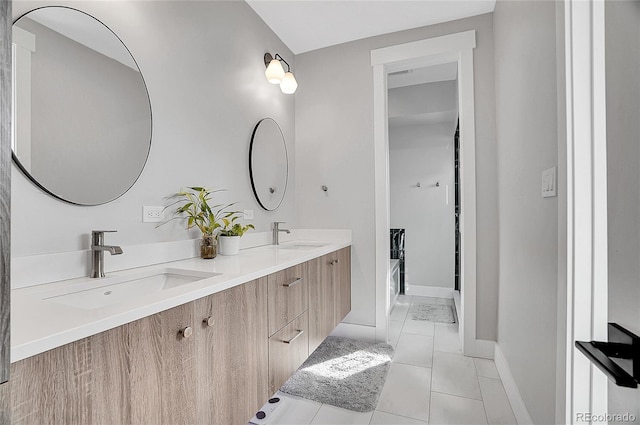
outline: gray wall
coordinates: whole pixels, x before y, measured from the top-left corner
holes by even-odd
[[[148,162],[140,178],[130,191],[116,201],[98,207],[80,207],[66,204],[50,197],[32,185],[16,168],[12,166],[12,215],[13,257],[89,248],[88,234],[91,229],[117,229],[119,233],[109,236],[109,243],[130,245],[197,238],[197,231],[190,234],[178,222],[156,229],[154,223],[141,223],[142,205],[164,205],[166,196],[188,185],[207,185],[229,189],[220,197],[220,201],[238,201],[238,209],[254,209],[256,231],[268,231],[270,221],[281,220],[295,226],[293,159],[294,155],[294,97],[281,93],[278,86],[269,84],[264,77],[264,52],[279,53],[296,69],[293,55],[246,3],[238,1],[96,1],[78,2],[14,1],[13,19],[29,10],[49,4],[67,5],[91,14],[111,28],[125,43],[136,59],[148,86],[153,112],[153,139]],[[290,156],[291,181],[283,204],[277,212],[263,212],[253,198],[248,171],[248,153],[251,134],[257,121],[268,115],[278,121],[286,138]]]
[[[615,322],[635,333],[640,335],[640,166],[640,56],[640,3],[629,1],[605,2],[605,37],[607,109],[608,224],[609,298],[608,305],[610,322]],[[636,423],[640,423],[640,390],[622,388],[610,383],[609,387],[610,413],[635,413]]]
[[[360,40],[301,54],[296,57],[296,77],[300,84],[296,97],[296,185],[298,222],[301,227],[328,228],[349,228],[353,229],[352,266],[352,311],[345,321],[351,323],[374,326],[375,322],[375,266],[373,103],[373,85],[370,51],[379,48],[469,30],[476,30],[477,47],[474,51],[476,125],[478,245],[477,288],[477,338],[495,340],[496,332],[498,271],[497,194],[496,188],[497,178],[493,61],[493,35],[492,14],[486,15]],[[319,189],[324,183],[329,189],[327,195]]]
[[[498,341],[534,423],[546,424],[555,422],[557,285],[558,280],[558,198],[541,198],[541,172],[556,165],[558,160],[558,134],[556,72],[556,27],[554,2],[522,1],[498,1],[494,13],[495,80],[499,178],[500,291],[499,296]]]

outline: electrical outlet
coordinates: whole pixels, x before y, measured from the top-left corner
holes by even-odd
[[[143,213],[142,222],[162,222],[164,219],[164,207],[160,206],[143,206]]]
[[[246,210],[248,209],[244,210],[244,219],[249,220],[253,219],[254,218],[254,214],[253,210]]]

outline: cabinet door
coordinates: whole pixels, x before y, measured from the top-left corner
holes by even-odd
[[[91,384],[92,376],[91,364],[92,354],[95,348],[91,343],[90,337],[53,349],[41,354],[11,364],[11,380],[12,424],[91,424],[91,402],[93,389]]]
[[[12,364],[12,420],[14,424],[118,424],[122,423],[145,424],[193,424],[195,420],[195,372],[193,338],[185,339],[178,335],[178,330],[193,323],[192,304],[190,303],[48,351]]]
[[[331,332],[335,326],[334,302],[335,294],[334,296],[333,268],[330,264],[331,260],[331,254],[307,262],[306,278],[309,284],[309,353],[313,352]]]
[[[335,293],[334,322],[336,326],[344,319],[351,309],[351,250],[349,246],[331,254],[337,260],[331,262],[333,269],[333,274]]]
[[[188,303],[181,306],[164,311],[151,318],[151,320],[158,319],[154,324],[157,329],[150,329],[153,334],[160,335],[159,344],[155,341],[153,336],[131,333],[131,337],[138,337],[146,340],[144,354],[160,345],[160,370],[162,374],[160,393],[162,423],[174,425],[195,423],[197,363],[195,353],[196,323],[194,317],[194,303]],[[155,378],[141,377],[145,382],[145,386],[152,386],[157,382]],[[192,333],[189,337],[181,335],[181,330],[190,326]],[[135,365],[139,366],[143,362],[149,362],[149,358],[138,358]],[[143,370],[147,371],[149,365],[145,365]],[[143,419],[147,423],[152,422],[147,419]],[[136,345],[135,339],[132,344]]]
[[[93,344],[102,348],[93,358],[94,370],[94,386],[100,389],[100,395],[104,400],[94,400],[94,423],[171,424],[192,424],[195,420],[195,405],[196,389],[194,384],[196,373],[194,310],[193,303],[188,303],[183,305],[152,315],[104,333],[91,337]],[[118,411],[126,420],[118,420],[113,413]],[[181,333],[187,327],[191,328],[192,333]],[[96,412],[96,407],[101,408]]]
[[[196,301],[196,319],[198,331],[196,336],[198,364],[197,424],[229,425],[245,424],[269,397],[268,388],[268,347],[266,293],[268,288],[266,277],[224,291]]]
[[[272,335],[281,329],[293,319],[308,309],[308,283],[305,278],[304,271],[306,264],[300,264],[272,274],[268,276],[268,303],[269,325],[269,335]]]
[[[269,339],[269,393],[274,394],[307,358],[309,354],[308,347],[308,312],[305,312],[290,323]]]

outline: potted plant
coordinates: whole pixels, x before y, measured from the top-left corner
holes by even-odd
[[[256,229],[252,224],[243,225],[234,222],[238,219],[237,212],[234,212],[222,219],[224,226],[220,232],[218,238],[220,245],[220,255],[237,255],[239,252],[239,247],[240,237],[250,229]]]
[[[200,249],[201,253],[201,258],[207,259],[211,259],[215,257],[217,253],[217,245],[214,233],[217,229],[222,227],[221,221],[233,216],[236,213],[224,211],[234,204],[221,204],[210,206],[209,203],[212,199],[213,194],[222,190],[213,190],[203,187],[188,187],[188,188],[172,195],[167,199],[175,201],[168,205],[165,209],[178,204],[171,220],[178,219],[187,219],[187,230],[196,227],[202,232],[202,237]]]

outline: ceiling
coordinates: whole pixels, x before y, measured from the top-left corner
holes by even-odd
[[[430,25],[492,12],[495,6],[495,0],[339,0],[247,0],[247,2],[288,47],[296,54],[377,35]]]

